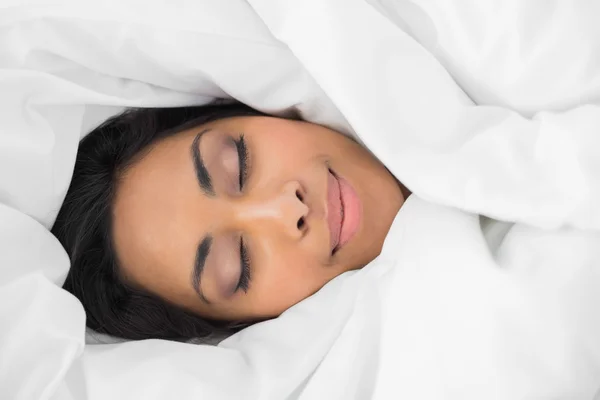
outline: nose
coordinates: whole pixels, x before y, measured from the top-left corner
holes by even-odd
[[[306,219],[309,209],[304,200],[305,196],[302,187],[299,182],[295,181],[285,183],[279,190],[276,190],[266,196],[246,201],[239,210],[240,217],[246,222],[251,223],[253,228],[257,227],[262,229],[268,226],[275,226],[285,235],[292,238],[301,238],[306,230]]]

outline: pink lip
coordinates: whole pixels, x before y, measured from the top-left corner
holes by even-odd
[[[330,234],[330,248],[332,252],[338,250],[346,244],[356,233],[359,227],[362,212],[360,200],[357,194],[350,184],[344,179],[335,175],[329,171],[328,176],[328,204],[327,218]]]
[[[337,247],[340,240],[340,236],[342,221],[342,204],[340,196],[340,186],[338,181],[332,173],[328,171],[328,182],[327,205],[327,219],[330,235],[330,251],[333,251]]]

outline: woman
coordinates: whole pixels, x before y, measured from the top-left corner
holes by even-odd
[[[73,178],[53,231],[70,255],[72,265],[64,286],[84,304],[88,326],[96,331],[128,339],[157,338],[183,340],[231,333],[256,321],[272,318],[319,290],[325,283],[344,272],[365,266],[380,253],[388,229],[408,193],[373,155],[348,137],[321,126],[300,121],[270,117],[241,104],[215,104],[199,107],[130,110],[103,123],[80,142]]]

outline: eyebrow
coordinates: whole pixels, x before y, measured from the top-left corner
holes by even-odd
[[[194,167],[199,185],[205,194],[210,197],[214,197],[215,193],[210,175],[206,167],[201,154],[199,147],[200,141],[204,134],[210,131],[210,128],[204,130],[197,134],[192,143],[191,148],[191,153]]]
[[[205,195],[210,197],[214,197],[215,193],[211,178],[201,154],[199,145],[202,136],[212,129],[205,129],[197,134],[194,139],[191,146],[191,155],[198,183]],[[205,303],[210,304],[210,301],[203,295],[201,288],[201,279],[208,255],[209,255],[213,239],[211,235],[207,235],[200,243],[197,248],[194,264],[191,276],[192,287],[199,296]]]
[[[201,287],[201,278],[206,262],[207,257],[210,252],[212,241],[213,240],[212,236],[208,235],[202,241],[197,248],[196,255],[194,263],[194,267],[191,276],[191,280],[192,286],[201,299],[208,304],[211,302],[206,298],[202,292]]]

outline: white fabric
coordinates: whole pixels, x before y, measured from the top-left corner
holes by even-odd
[[[0,396],[11,399],[154,399],[167,398],[254,399],[376,399],[399,398],[424,399],[591,399],[600,386],[600,314],[596,311],[599,294],[600,167],[598,163],[600,28],[595,22],[600,4],[592,0],[525,1],[461,0],[280,0],[82,1],[3,0],[0,13]],[[48,231],[68,186],[78,139],[104,118],[125,106],[161,106],[202,103],[226,94],[263,110],[278,113],[296,106],[305,118],[357,136],[415,193],[397,216],[381,256],[365,269],[340,276],[277,319],[251,327],[214,347],[156,341],[85,345],[85,316],[78,301],[59,288],[68,269],[68,257]],[[516,222],[490,250],[475,213]]]

